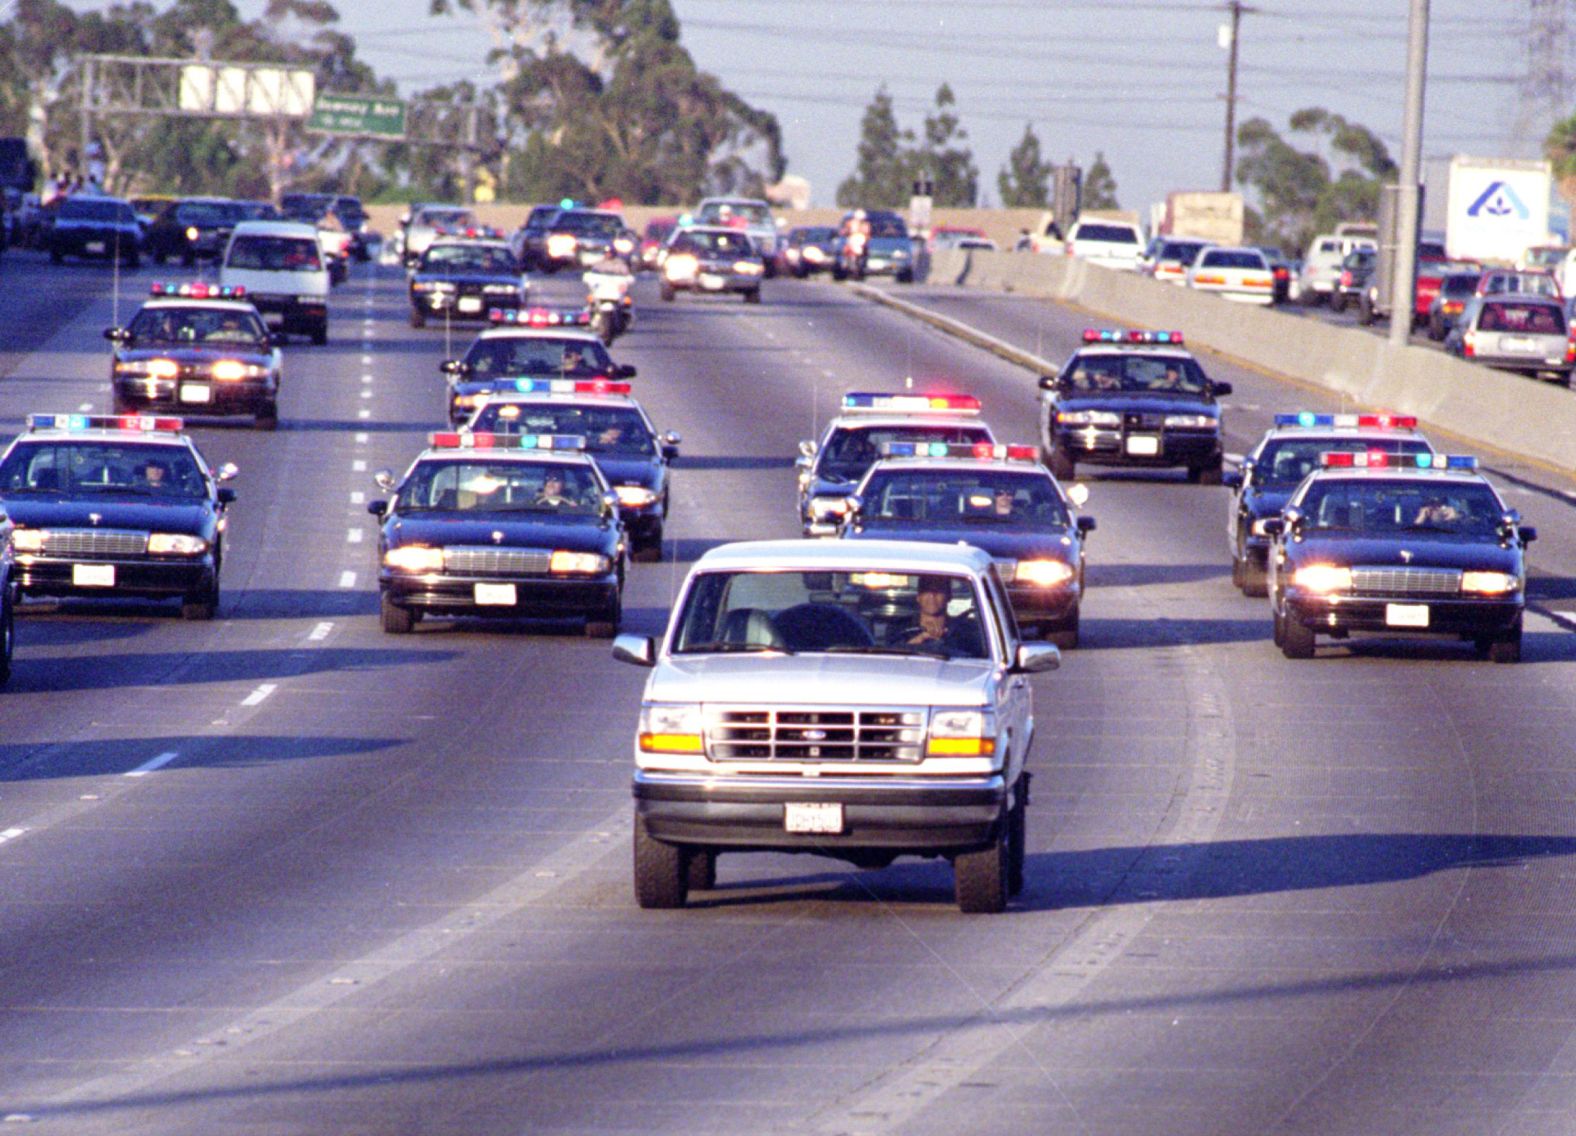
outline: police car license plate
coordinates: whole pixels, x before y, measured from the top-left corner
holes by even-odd
[[[1131,455],[1140,456],[1157,456],[1160,452],[1160,438],[1150,435],[1134,435],[1126,438],[1126,452]]]
[[[717,274],[703,273],[699,277],[699,284],[703,289],[712,290],[721,290],[725,285],[725,281],[723,277]]]
[[[476,583],[474,587],[474,600],[478,606],[514,606],[517,601],[516,585],[511,584]]]
[[[184,403],[206,403],[211,402],[212,398],[211,386],[205,384],[184,383],[180,385],[179,400]]]
[[[115,587],[115,566],[110,564],[73,564],[72,569],[72,584],[78,587]]]
[[[1429,626],[1429,608],[1425,605],[1397,604],[1391,603],[1386,605],[1385,613],[1386,625],[1394,627],[1425,628]]]
[[[785,831],[792,833],[817,834],[840,834],[843,830],[843,805],[838,802],[785,803]]]
[[[88,253],[102,253],[106,251],[106,242],[102,241],[90,241],[84,243],[84,251]]]
[[[479,298],[473,297],[460,297],[457,306],[459,311],[467,313],[476,313],[481,311],[481,302]]]

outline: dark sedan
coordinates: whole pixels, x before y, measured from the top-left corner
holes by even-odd
[[[54,209],[42,242],[52,262],[61,264],[67,256],[91,259],[116,260],[132,268],[140,266],[142,242],[141,226],[131,205],[122,199],[101,196],[75,195],[60,202]]]
[[[438,240],[432,243],[422,255],[409,280],[410,326],[421,329],[430,318],[454,321],[487,321],[492,311],[519,310],[525,305],[528,286],[521,274],[514,253],[505,241]]]
[[[240,202],[216,198],[183,198],[166,204],[148,226],[145,241],[146,252],[160,265],[172,257],[188,267],[203,259],[216,261],[221,255],[236,224],[248,218],[247,207]]]

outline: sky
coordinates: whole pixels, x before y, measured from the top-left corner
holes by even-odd
[[[1028,125],[1033,127],[1046,159],[1088,166],[1098,152],[1111,168],[1122,207],[1143,211],[1171,190],[1219,188],[1223,161],[1227,57],[1217,35],[1228,19],[1224,0],[673,0],[684,44],[702,67],[755,106],[774,112],[782,125],[789,172],[810,180],[814,204],[833,205],[837,184],[853,171],[861,115],[881,85],[892,94],[900,125],[919,130],[941,83],[951,84],[979,173],[983,205],[998,203],[997,175]],[[1409,0],[1250,0],[1240,22],[1237,122],[1261,115],[1282,132],[1295,109],[1317,105],[1370,128],[1400,157]],[[1557,103],[1576,111],[1576,57],[1560,52],[1568,96],[1526,101],[1532,0],[1432,0],[1423,152],[1430,159],[1458,153],[1499,157],[1536,157]],[[407,94],[461,78],[486,78],[491,38],[474,15],[429,16],[427,0],[337,0],[342,29],[355,38],[360,55]],[[262,0],[240,0],[243,15],[260,13]],[[1576,4],[1570,4],[1569,30],[1576,34]]]

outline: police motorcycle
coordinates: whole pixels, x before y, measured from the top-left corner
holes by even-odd
[[[634,276],[626,262],[619,258],[609,257],[597,263],[582,275],[582,279],[588,289],[587,305],[591,315],[590,328],[606,344],[610,344],[628,329],[634,318],[633,296],[631,292]]]

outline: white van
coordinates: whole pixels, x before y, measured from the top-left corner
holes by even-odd
[[[220,285],[244,287],[246,295],[271,326],[285,333],[309,336],[314,344],[326,344],[328,335],[329,270],[314,226],[296,222],[274,221],[244,221],[237,224],[226,247],[220,267]]]
[[[1339,282],[1343,262],[1348,253],[1360,248],[1377,249],[1377,241],[1366,234],[1339,232],[1315,235],[1306,252],[1297,280],[1297,299],[1305,305],[1315,305],[1330,299]]]

